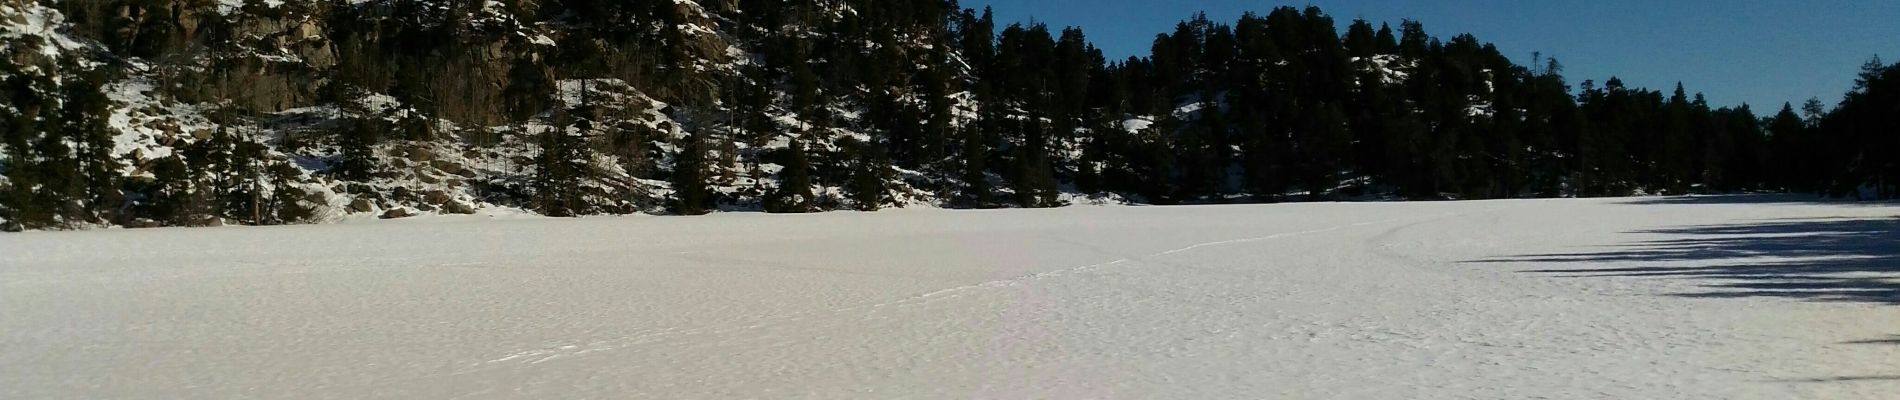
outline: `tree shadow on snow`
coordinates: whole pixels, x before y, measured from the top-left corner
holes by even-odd
[[[1531,270],[1525,272],[1571,277],[1673,278],[1702,280],[1705,291],[1674,294],[1690,298],[1747,298],[1774,297],[1816,301],[1900,305],[1900,219],[1805,219],[1801,220],[1771,220],[1744,224],[1695,226],[1641,231],[1633,233],[1663,235],[1662,239],[1610,247],[1603,251],[1522,256],[1484,260],[1479,263],[1533,263],[1582,264],[1576,267]]]
[[[1625,204],[1636,205],[1754,205],[1777,204],[1801,204],[1847,206],[1875,206],[1900,205],[1891,201],[1859,201],[1852,199],[1833,198],[1802,194],[1744,194],[1742,195],[1706,195],[1632,198],[1621,202]]]
[[[1781,382],[1807,383],[1821,383],[1844,382],[1867,381],[1889,381],[1900,380],[1900,376],[1892,375],[1872,375],[1868,376],[1849,376],[1825,378],[1790,380],[1785,380]]]
[[[1782,298],[1806,301],[1900,305],[1900,219],[1781,219],[1742,224],[1694,226],[1632,232],[1663,236],[1659,239],[1608,247],[1602,251],[1535,255],[1482,260],[1477,263],[1515,263],[1576,264],[1572,267],[1529,270],[1522,272],[1574,278],[1648,278],[1696,280],[1702,290],[1671,295],[1686,298]],[[1814,383],[1900,379],[1894,376],[1853,376],[1800,381]],[[1900,334],[1884,338],[1854,341],[1845,344],[1872,345],[1900,345]]]
[[[1678,297],[1710,299],[1779,298],[1803,301],[1888,305],[1900,305],[1900,218],[1840,218],[1832,219],[1774,219],[1735,224],[1690,226],[1630,232],[1656,238],[1629,244],[1601,247],[1594,251],[1530,255],[1481,260],[1475,263],[1535,263],[1544,268],[1521,272],[1584,279],[1684,279],[1696,283],[1697,290],[1669,295]],[[1900,380],[1900,376],[1868,375],[1835,377],[1797,381],[1809,383]],[[1850,345],[1900,346],[1900,334],[1844,343]]]
[[[1894,335],[1887,339],[1878,339],[1862,340],[1846,342],[1845,344],[1879,345],[1900,345],[1900,335]]]

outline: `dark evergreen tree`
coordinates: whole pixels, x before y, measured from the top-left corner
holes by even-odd
[[[362,181],[372,178],[378,164],[375,158],[375,146],[381,141],[379,125],[374,119],[354,117],[341,121],[342,126],[337,139],[339,151],[338,161],[333,172],[342,179],[354,181]]]
[[[1785,103],[1781,110],[1769,120],[1767,129],[1771,148],[1775,149],[1769,168],[1772,172],[1772,184],[1783,189],[1801,191],[1813,191],[1819,188],[1809,179],[1820,174],[1812,167],[1817,160],[1810,159],[1813,150],[1808,126],[1790,103]]]
[[[881,146],[857,141],[853,139],[847,139],[841,144],[849,161],[850,174],[845,188],[853,208],[860,211],[875,211],[883,208],[886,202],[889,164],[884,155]]]
[[[1883,199],[1900,197],[1900,159],[1890,154],[1889,149],[1900,148],[1900,122],[1894,118],[1894,110],[1900,109],[1900,64],[1889,65],[1876,58],[1863,65],[1854,87],[1833,110],[1820,117],[1815,127],[1822,142],[1818,157],[1824,158],[1822,165],[1834,179],[1824,188],[1831,194]],[[1819,114],[1817,106],[1809,106],[1810,114]]]
[[[301,171],[290,163],[281,161],[272,164],[268,167],[270,194],[267,198],[268,219],[263,223],[269,225],[291,224],[308,222],[315,217],[315,210],[305,201],[312,193],[293,183],[300,178]]]
[[[988,166],[989,150],[982,128],[967,130],[961,142],[961,149],[962,170],[960,175],[961,189],[958,193],[958,203],[968,207],[984,208],[992,206],[993,187],[990,182]],[[990,123],[984,120],[984,124]]]
[[[670,200],[672,212],[682,215],[701,215],[711,212],[715,203],[714,194],[709,185],[709,168],[707,160],[707,138],[701,133],[688,136],[681,147],[680,153],[676,156],[672,176],[673,194]]]
[[[538,135],[540,151],[535,160],[536,172],[533,179],[535,208],[542,214],[557,217],[570,217],[591,213],[582,184],[587,178],[589,167],[585,136],[594,129],[593,121],[583,118],[576,119],[571,116],[588,114],[587,105],[582,105],[580,109],[558,111],[551,127]]]
[[[811,164],[803,143],[794,139],[786,151],[782,162],[783,168],[778,174],[779,182],[777,190],[768,201],[766,211],[776,213],[804,213],[813,211],[814,196],[812,190],[813,183],[810,174]]]

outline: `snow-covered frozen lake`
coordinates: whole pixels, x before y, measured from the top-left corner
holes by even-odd
[[[1073,208],[987,211],[908,210],[792,216],[753,214],[578,219],[461,218],[293,227],[133,230],[0,235],[0,398],[820,398],[1749,399],[1892,399],[1900,387],[1900,207],[1765,197]]]

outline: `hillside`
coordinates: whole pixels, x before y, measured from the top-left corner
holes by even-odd
[[[1799,154],[1769,142],[1769,129],[1748,107],[1715,108],[1679,88],[1673,94],[1587,82],[1574,94],[1555,59],[1521,67],[1469,34],[1442,41],[1411,21],[1394,28],[1356,20],[1344,30],[1319,9],[1282,8],[1227,24],[1194,17],[1157,39],[1153,56],[1107,61],[1080,30],[999,24],[988,14],[940,0],[489,0],[0,0],[0,77],[11,100],[0,111],[0,224],[8,230],[324,222],[364,215],[388,217],[515,208],[553,216],[645,213],[700,214],[721,209],[791,212],[898,207],[1047,207],[1084,202],[1184,203],[1353,199],[1446,199],[1625,195],[1801,189],[1859,164],[1781,175],[1766,167]],[[1862,176],[1825,184],[1836,189],[1871,180]],[[1820,118],[1812,115],[1792,129],[1814,129]]]

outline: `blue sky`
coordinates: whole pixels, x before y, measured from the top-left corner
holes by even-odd
[[[1425,1],[1379,0],[1314,0],[1297,2],[1265,0],[961,0],[964,7],[993,6],[1003,23],[1034,20],[1054,26],[1079,26],[1113,58],[1147,54],[1153,37],[1201,10],[1214,19],[1231,23],[1247,10],[1263,13],[1281,5],[1317,5],[1338,20],[1342,29],[1354,18],[1396,23],[1404,17],[1421,21],[1432,35],[1446,38],[1466,31],[1495,44],[1508,55],[1525,64],[1535,51],[1556,56],[1566,67],[1566,75],[1574,86],[1587,78],[1601,82],[1615,74],[1631,85],[1668,90],[1681,80],[1690,90],[1704,92],[1715,106],[1751,103],[1758,113],[1771,113],[1784,102],[1798,103],[1815,96],[1832,105],[1851,85],[1858,67],[1876,54],[1888,62],[1900,61],[1900,1],[1884,0],[1590,0],[1447,0]]]

